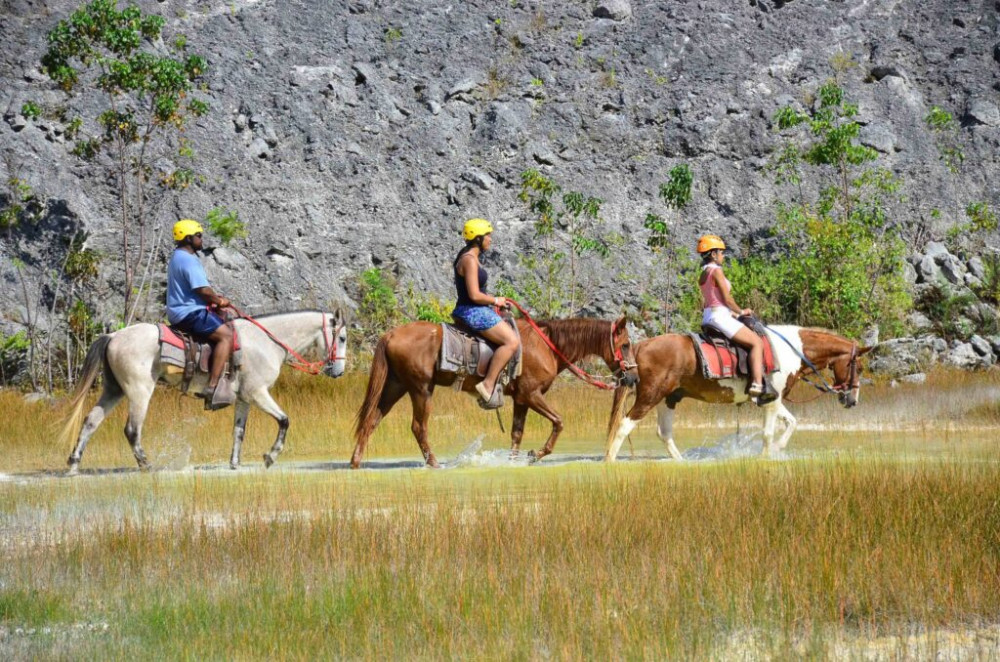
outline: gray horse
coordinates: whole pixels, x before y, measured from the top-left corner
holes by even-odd
[[[270,467],[281,452],[289,424],[289,418],[273,399],[269,390],[278,377],[282,364],[291,359],[301,363],[301,353],[323,351],[324,362],[306,365],[332,377],[340,377],[345,371],[347,340],[346,324],[340,312],[301,311],[258,317],[259,325],[247,319],[236,319],[234,323],[242,351],[242,363],[233,383],[236,396],[233,443],[230,465],[234,470],[239,466],[241,446],[251,405],[255,405],[273,417],[278,423],[278,435],[270,451],[264,455],[265,466]],[[169,374],[159,360],[159,332],[156,324],[140,323],[99,337],[89,349],[80,380],[70,402],[72,410],[63,432],[64,442],[72,439],[76,430],[80,430],[75,447],[68,460],[70,476],[76,474],[87,442],[107,415],[124,396],[129,400],[128,418],[124,432],[141,469],[149,469],[149,464],[141,445],[141,431],[150,399],[158,381],[177,387],[183,376],[179,374]],[[103,393],[80,427],[86,397],[98,374],[103,369]],[[208,375],[197,375],[189,388],[198,393],[208,379]]]

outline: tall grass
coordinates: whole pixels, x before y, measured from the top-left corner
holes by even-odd
[[[646,463],[496,470],[240,475],[135,476],[20,486],[0,484],[6,530],[0,579],[0,624],[46,624],[52,634],[28,640],[27,655],[41,652],[73,624],[106,624],[107,632],[82,637],[74,651],[81,657],[167,656],[177,658],[497,658],[611,658],[718,657],[755,650],[765,656],[827,657],[885,636],[977,627],[1000,620],[1000,467],[995,463],[946,462],[906,463],[849,458],[797,463],[732,462],[703,466]],[[903,640],[889,640],[890,656],[912,655]],[[951,644],[930,639],[921,657]]]

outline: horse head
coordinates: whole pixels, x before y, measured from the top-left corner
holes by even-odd
[[[623,315],[612,324],[611,339],[611,359],[606,359],[608,366],[613,372],[619,385],[630,387],[635,386],[639,380],[637,367],[627,326],[627,316]]]
[[[320,337],[316,340],[323,353],[325,359],[322,369],[322,374],[334,378],[342,376],[346,369],[347,343],[347,321],[341,310],[337,309],[333,313],[325,312]]]
[[[862,366],[859,361],[860,357],[872,350],[874,347],[867,347],[859,348],[856,343],[851,342],[850,347],[831,358],[829,365],[834,374],[835,382],[833,388],[837,393],[840,404],[846,408],[852,408],[858,404],[861,381]]]

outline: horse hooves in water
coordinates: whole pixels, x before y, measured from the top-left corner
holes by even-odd
[[[264,461],[265,468],[270,468],[274,464],[275,460],[270,453],[265,453],[263,457]]]
[[[530,450],[527,455],[529,464],[534,464],[542,459],[542,455],[533,450]]]
[[[67,477],[71,477],[79,475],[79,463],[70,462],[67,469],[65,474]]]

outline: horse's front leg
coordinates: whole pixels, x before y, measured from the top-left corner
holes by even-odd
[[[515,401],[513,409],[513,415],[511,435],[511,457],[517,457],[520,450],[528,408],[527,404]]]
[[[233,436],[233,446],[231,455],[230,466],[233,470],[237,469],[240,464],[241,448],[245,433],[245,427],[248,419],[250,408],[250,403],[238,398],[235,406]]]
[[[269,468],[276,460],[282,450],[289,425],[289,418],[273,399],[266,388],[262,388],[254,392],[251,398],[252,403],[257,405],[260,409],[274,418],[278,425],[278,431],[276,439],[269,452],[265,453],[263,457],[265,468]]]
[[[658,435],[661,440],[666,446],[669,453],[673,459],[679,461],[683,459],[675,444],[672,434],[672,427],[674,416],[674,407],[669,405],[664,402],[657,404],[657,429]]]
[[[535,391],[527,395],[527,404],[529,408],[538,413],[550,421],[552,428],[549,436],[545,444],[540,450],[529,452],[529,457],[532,462],[536,462],[553,452],[554,446],[564,427],[561,417],[547,402],[539,391]]]

